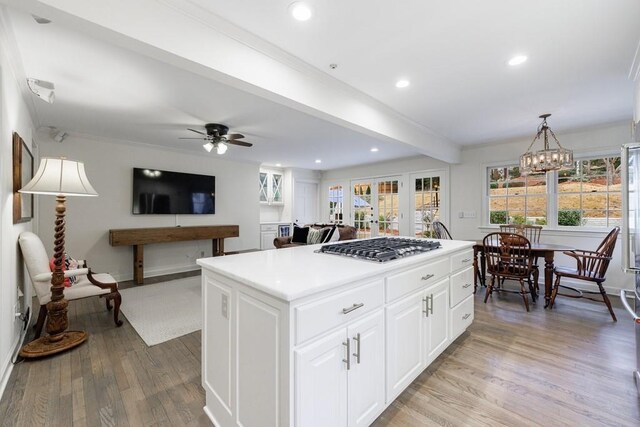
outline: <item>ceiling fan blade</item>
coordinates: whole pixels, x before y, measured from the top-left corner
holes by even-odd
[[[202,135],[207,136],[206,134],[200,131],[189,128],[188,129],[188,130]]]
[[[231,134],[223,135],[229,140],[240,139],[245,138],[245,136],[241,134],[237,133],[233,133]]]
[[[228,144],[241,146],[246,147],[250,147],[254,144],[245,141],[233,140],[227,140],[226,143]]]
[[[209,138],[200,138],[196,137],[192,138],[186,137],[181,137],[177,139],[186,140],[206,140]]]

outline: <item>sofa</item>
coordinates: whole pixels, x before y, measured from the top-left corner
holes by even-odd
[[[353,226],[342,224],[337,224],[337,229],[339,233],[339,237],[338,241],[357,239],[357,229]],[[306,245],[302,243],[292,243],[292,236],[287,236],[285,237],[276,237],[273,242],[274,246],[278,249],[282,248],[300,246]],[[309,224],[304,227],[311,227],[315,229],[319,229],[328,227],[332,227],[336,224]]]

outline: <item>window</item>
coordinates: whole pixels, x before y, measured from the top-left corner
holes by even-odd
[[[520,172],[520,168],[515,166],[489,168],[489,224],[504,224],[508,223],[525,224],[525,223],[543,225],[547,224],[547,178],[545,174],[523,176]]]
[[[344,200],[343,185],[335,185],[329,187],[328,201],[329,207],[329,223],[343,224],[343,214]]]
[[[413,229],[415,237],[432,237],[432,223],[440,218],[440,207],[442,201],[440,183],[440,176],[423,176],[421,175],[417,177],[413,176],[414,188],[413,197],[414,195],[414,220]]]
[[[576,160],[573,168],[542,174],[523,176],[518,166],[511,165],[488,168],[488,224],[503,224],[507,223],[544,225],[568,227],[606,228],[616,225],[620,225],[622,216],[621,199],[620,157],[600,157]]]
[[[600,158],[576,161],[572,169],[558,171],[558,225],[563,226],[611,227],[616,225],[620,226],[622,218],[622,201],[620,168],[621,162],[621,157]]]

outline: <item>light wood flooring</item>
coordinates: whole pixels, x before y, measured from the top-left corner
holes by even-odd
[[[476,298],[475,320],[469,330],[454,343],[379,417],[373,426],[533,426],[640,426],[640,403],[632,377],[635,360],[635,344],[633,324],[623,309],[615,308],[620,322],[612,323],[604,305],[559,297],[553,311],[544,310],[540,303],[527,314],[518,295],[495,296],[485,306],[482,288]],[[102,300],[91,298],[69,304],[70,327],[90,332],[89,341],[76,349],[50,358],[20,363],[15,366],[7,388],[0,402],[0,426],[210,426],[203,412],[204,392],[200,385],[200,331],[148,348],[125,319],[122,328],[115,328]]]

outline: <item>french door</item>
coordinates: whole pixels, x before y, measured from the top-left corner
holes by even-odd
[[[442,218],[447,218],[445,210],[447,202],[443,188],[446,188],[444,171],[435,171],[411,174],[410,186],[411,194],[411,222],[413,235],[417,237],[432,237],[432,226],[433,222]]]
[[[352,181],[352,216],[353,224],[357,230],[357,238],[366,238],[387,235],[399,235],[399,197],[400,177],[386,177],[377,179]]]

